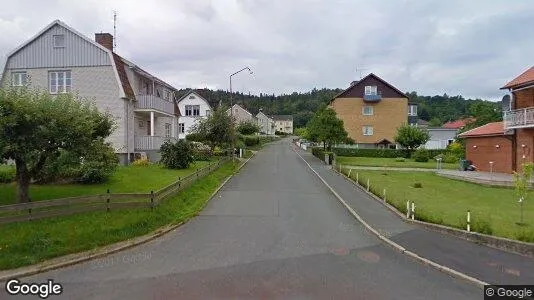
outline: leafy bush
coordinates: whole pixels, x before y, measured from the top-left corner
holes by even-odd
[[[147,158],[140,158],[142,159],[137,159],[131,164],[134,166],[148,166],[149,164],[149,162]]]
[[[394,159],[396,160],[394,161],[399,162],[404,162],[407,160],[403,157],[398,157]]]
[[[119,161],[110,143],[96,142],[92,146],[86,156],[82,157],[82,163],[81,167],[77,173],[77,181],[81,183],[101,183],[107,181],[114,173],[118,165]]]
[[[187,169],[194,160],[193,154],[193,150],[190,142],[185,140],[178,140],[174,145],[171,141],[167,141],[160,147],[161,158],[160,162],[167,168],[172,169]]]
[[[189,133],[191,134],[187,134],[185,138],[187,141],[194,142],[202,142],[204,138],[203,137],[200,133]]]
[[[251,135],[256,133],[259,132],[260,128],[255,122],[247,121],[246,121],[238,124],[236,129],[237,129],[238,132],[244,135]]]
[[[324,152],[323,148],[317,147],[313,147],[312,150],[312,155],[313,155],[322,160],[324,160],[325,156],[325,150]]]
[[[458,158],[463,158],[465,155],[465,149],[463,144],[457,141],[452,143],[447,146],[447,151],[448,151],[453,154]]]
[[[410,158],[410,154],[408,150],[404,149],[370,149],[348,148],[334,148],[331,150],[339,156],[354,157],[370,157],[393,158],[403,157],[406,158]],[[447,152],[443,149],[434,149],[428,150],[429,157],[434,157],[438,155]]]
[[[252,146],[258,145],[260,142],[260,138],[257,136],[243,136],[243,141],[245,145],[249,147]]]
[[[199,142],[191,142],[191,146],[193,151],[193,156],[194,160],[199,161],[209,161],[213,155],[213,152],[209,146]]]
[[[420,182],[414,182],[413,187],[416,188],[422,188],[422,183]]]
[[[271,135],[261,135],[259,136],[260,144],[263,144],[275,141],[280,139],[280,137]]]
[[[412,158],[417,162],[428,162],[429,158],[429,155],[428,150],[424,149],[418,149],[412,154]]]
[[[4,165],[0,165],[0,183],[9,183],[15,181],[16,174],[16,170],[14,166]]]
[[[452,153],[446,153],[443,157],[443,162],[448,163],[457,163],[459,161],[459,157]]]

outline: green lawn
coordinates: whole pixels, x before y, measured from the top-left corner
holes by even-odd
[[[211,174],[197,181],[187,188],[157,207],[152,211],[148,209],[136,209],[89,213],[38,220],[27,222],[13,223],[0,226],[0,270],[13,268],[37,263],[44,260],[68,254],[92,249],[149,233],[164,225],[183,222],[196,215],[222,181],[233,173],[236,167],[233,163],[227,162]],[[175,174],[171,173],[165,180],[170,180]],[[156,175],[160,173],[153,171]]]
[[[62,198],[76,196],[102,194],[109,188],[111,193],[148,193],[152,190],[156,191],[175,181],[180,177],[183,177],[210,163],[206,161],[201,161],[193,163],[189,169],[181,170],[175,170],[167,169],[159,165],[155,164],[147,166],[120,166],[109,181],[109,182],[101,184],[57,184],[35,185],[30,185],[30,198],[35,201]],[[16,203],[16,183],[0,184],[0,205],[4,205]]]
[[[489,187],[441,177],[433,173],[422,172],[378,171],[357,171],[361,185],[365,185],[369,178],[371,189],[376,195],[382,195],[386,187],[387,200],[392,204],[405,213],[407,200],[414,201],[416,205],[416,218],[426,221],[465,229],[467,211],[471,210],[472,226],[476,231],[524,241],[534,242],[534,201],[534,192],[531,192],[529,198],[524,206],[524,219],[527,224],[521,226],[516,224],[520,219],[520,207],[514,190],[509,188]],[[413,188],[414,182],[420,182],[423,188]],[[354,169],[351,173],[351,178],[356,179],[356,173]],[[348,173],[345,168],[344,173]]]
[[[351,157],[337,156],[337,163],[342,165],[365,166],[387,167],[406,168],[416,168],[435,169],[437,166],[437,162],[434,160],[430,160],[426,163],[420,162],[416,162],[411,159],[407,159],[403,162],[397,162],[395,158],[386,158],[364,157]],[[451,164],[443,163],[442,166],[443,169],[458,169],[459,164],[455,163]]]

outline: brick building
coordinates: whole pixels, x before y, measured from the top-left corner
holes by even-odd
[[[490,171],[491,169],[495,172],[506,173],[511,173],[513,170],[512,151],[512,147],[514,136],[509,133],[505,133],[504,129],[503,122],[494,122],[473,129],[465,132],[459,135],[460,138],[464,138],[466,142],[466,159],[471,160],[478,171]]]

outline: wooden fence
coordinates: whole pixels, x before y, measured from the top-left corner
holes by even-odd
[[[118,209],[139,208],[148,208],[152,209],[191,184],[197,180],[209,174],[220,167],[220,165],[228,160],[228,158],[223,158],[202,168],[198,169],[193,173],[183,178],[178,177],[177,181],[159,190],[148,193],[110,193],[109,188],[106,194],[73,197],[16,204],[0,206],[0,224],[34,220],[51,217],[75,214],[84,212],[99,211],[109,211]]]

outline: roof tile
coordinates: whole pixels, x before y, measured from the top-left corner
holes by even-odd
[[[470,137],[494,136],[497,135],[504,135],[504,126],[502,120],[501,122],[497,122],[489,123],[479,127],[472,129],[461,134],[458,136],[463,138]]]
[[[530,83],[534,83],[534,66],[533,66],[511,81],[509,82],[503,87],[500,89],[505,89],[517,87],[526,84]]]

